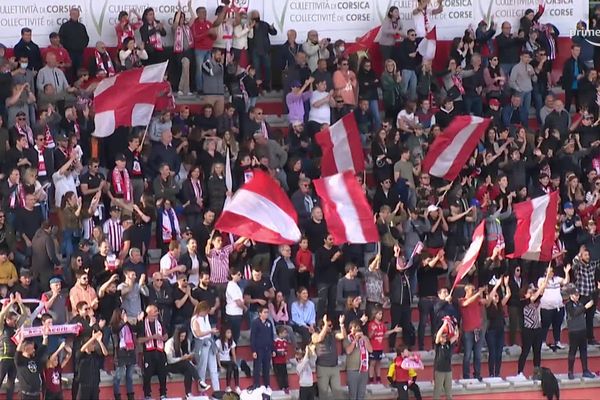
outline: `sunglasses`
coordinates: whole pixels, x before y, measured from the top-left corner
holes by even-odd
[[[24,117],[17,117],[19,118],[15,118],[20,121],[24,121],[27,119]]]
[[[164,279],[160,278],[161,279],[154,279],[154,281],[158,282],[162,282]]]

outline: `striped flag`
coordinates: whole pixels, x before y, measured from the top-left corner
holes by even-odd
[[[515,248],[513,253],[506,256],[510,258],[519,258],[538,261],[551,261],[555,237],[555,228],[558,216],[558,208],[559,194],[557,190],[552,193],[513,205],[513,211],[517,219],[517,227],[515,233]]]
[[[317,193],[321,200],[321,203],[329,231],[332,235],[336,244],[353,243],[374,243],[379,241],[379,235],[373,219],[372,210],[353,172],[347,170],[346,172],[315,180],[314,185]]]
[[[474,265],[479,255],[479,253],[485,239],[485,220],[478,225],[473,234],[471,243],[461,262],[457,267],[457,273],[452,289],[465,277]]]
[[[424,244],[420,241],[419,241],[414,248],[406,265],[404,269],[406,269],[410,268],[413,264],[414,257],[421,254],[421,253],[424,248]]]
[[[447,128],[443,130],[442,134],[438,135],[431,146],[423,162],[423,169],[433,176],[440,177],[452,182],[459,174],[462,168],[467,162],[492,119],[466,115],[455,117]]]
[[[322,149],[321,172],[323,177],[334,175],[349,170],[356,172],[362,172],[365,168],[365,164],[359,130],[353,113],[349,113],[328,128],[316,134],[315,139]]]

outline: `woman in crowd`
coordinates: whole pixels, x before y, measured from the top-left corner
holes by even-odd
[[[369,110],[373,118],[374,129],[381,127],[381,119],[379,111],[379,100],[378,89],[380,85],[380,82],[373,69],[371,60],[366,58],[362,60],[357,76],[358,84],[358,94],[359,98],[369,100]]]
[[[385,18],[381,25],[381,31],[379,39],[379,44],[381,55],[383,60],[388,60],[395,56],[396,44],[398,40],[402,38],[403,35],[402,30],[402,25],[400,19],[400,12],[397,6],[391,6]]]
[[[173,53],[176,64],[181,66],[181,73],[179,76],[178,90],[177,94],[180,96],[186,95],[191,97],[192,93],[190,87],[190,74],[191,62],[194,58],[194,39],[191,28],[192,20],[187,20],[184,12],[180,9],[174,15],[172,28],[174,36]]]
[[[81,199],[74,192],[70,191],[63,196],[61,204],[61,209],[62,243],[61,249],[62,253],[67,260],[71,258],[71,256],[77,247],[81,237],[81,218],[82,204]]]
[[[488,295],[486,299],[486,314],[488,323],[485,336],[488,346],[488,368],[490,377],[499,377],[502,360],[504,341],[504,324],[505,307],[511,296],[510,286],[508,284],[508,277],[500,277]],[[501,297],[498,291],[502,287],[505,294]]]
[[[500,67],[498,55],[493,55],[489,60],[489,64],[483,71],[484,80],[486,84],[484,91],[488,99],[488,100],[492,98],[500,99],[504,98],[503,93],[505,89],[505,84],[507,79],[504,73]]]
[[[127,400],[134,400],[135,396],[133,382],[133,376],[134,368],[137,364],[135,349],[136,344],[135,339],[135,327],[130,324],[125,310],[118,308],[113,311],[110,326],[113,339],[115,372],[113,376],[113,392],[116,400],[120,400],[121,396],[120,391],[121,380],[125,374],[125,379],[127,394]],[[143,319],[143,312],[141,316]]]
[[[187,328],[178,325],[174,330],[172,337],[168,339],[165,345],[165,352],[167,359],[167,369],[169,373],[183,374],[184,378],[184,387],[187,399],[188,398],[192,397],[192,381],[199,381],[198,371],[191,362],[194,360],[194,354],[188,350]]]
[[[401,71],[397,70],[397,67],[395,61],[391,59],[385,59],[384,70],[381,77],[382,94],[384,106],[385,118],[388,120],[395,120],[395,119],[402,107],[402,98]]]
[[[155,19],[155,13],[152,7],[144,9],[142,16],[142,21],[143,23],[140,29],[140,35],[148,54],[148,58],[145,63],[147,65],[163,62],[168,58],[167,56],[165,47],[163,43],[163,39],[166,35],[166,31],[163,24],[159,21]]]
[[[218,329],[211,326],[208,315],[210,308],[209,302],[201,301],[196,306],[191,321],[191,329],[194,340],[194,356],[197,370],[200,381],[199,385],[201,390],[208,390],[209,386],[204,382],[207,371],[210,372],[212,386],[215,391],[220,390],[219,378],[216,359],[217,349],[213,337],[219,333]]]
[[[191,169],[186,180],[182,182],[183,205],[184,213],[186,217],[186,225],[193,228],[201,224],[205,201],[205,192],[201,177],[201,168],[197,166]]]
[[[565,311],[562,294],[562,289],[570,280],[571,265],[569,264],[563,268],[564,277],[555,275],[555,270],[561,271],[558,266],[547,270],[548,277],[543,277],[538,280],[538,286],[541,286],[544,280],[547,280],[546,287],[540,299],[542,332],[541,335],[543,341],[542,348],[550,347],[552,350],[563,349],[560,339],[562,324],[565,317]],[[553,336],[553,341],[548,347],[546,340],[550,326],[552,326]]]
[[[220,338],[215,341],[218,351],[218,356],[217,361],[220,368],[225,368],[226,372],[225,384],[227,385],[226,392],[231,391],[231,386],[230,384],[232,376],[235,384],[235,390],[238,395],[241,391],[240,387],[239,370],[237,363],[236,350],[237,345],[233,338],[232,330],[229,328],[221,327],[221,331]]]
[[[122,47],[119,52],[119,59],[121,66],[123,70],[129,70],[133,68],[138,68],[142,66],[142,61],[148,60],[148,55],[144,47],[144,43],[136,44],[134,37],[129,37],[124,40]]]
[[[217,214],[220,214],[223,208],[226,196],[231,195],[226,186],[224,170],[224,164],[221,162],[217,162],[212,165],[210,177],[208,178],[207,187],[208,206]]]

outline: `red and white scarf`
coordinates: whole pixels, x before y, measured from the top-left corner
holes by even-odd
[[[39,149],[37,145],[33,147],[36,151],[38,156],[38,163],[37,168],[38,172],[38,176],[43,177],[47,176],[47,171],[45,159],[44,154],[44,147],[40,148]]]
[[[155,33],[153,35],[149,35],[149,42],[153,49],[157,51],[163,51],[162,36],[161,38],[160,32],[156,29]],[[149,24],[149,30],[153,28],[155,28],[156,22],[151,23],[153,24]]]
[[[9,184],[9,190],[11,190],[9,204],[9,208],[12,209],[25,206],[25,191],[23,185],[18,184],[11,186]],[[16,188],[13,187],[16,186]]]
[[[119,332],[119,348],[124,350],[130,351],[135,349],[135,344],[131,330],[129,324],[125,324]]]
[[[190,180],[190,182],[195,194],[196,200],[201,199],[203,194],[202,188],[200,183],[199,180],[193,181],[195,180]]]
[[[460,75],[456,74],[452,74],[451,78],[453,83],[457,88],[458,89],[460,94],[463,95],[464,95],[465,92],[462,81],[462,77]]]
[[[34,337],[39,337],[43,335],[43,326],[37,326],[35,327],[23,327],[19,329],[11,339],[15,344],[19,343],[24,339]],[[54,325],[49,328],[48,335],[65,335],[70,334],[79,335],[82,329],[82,325],[78,323],[79,324],[74,324]]]
[[[174,53],[178,54],[183,52],[185,49],[183,48],[184,44],[184,34],[186,38],[189,47],[193,47],[194,42],[192,33],[190,27],[186,25],[176,27],[174,42]]]
[[[364,339],[359,339],[357,344],[360,354],[360,363],[359,372],[368,372],[368,352]],[[347,338],[351,341],[355,340],[354,334],[350,334]]]
[[[97,73],[104,72],[106,75],[106,77],[110,77],[116,74],[112,61],[108,53],[104,53],[106,56],[106,65],[101,53],[97,49],[95,52],[95,58],[97,70]]]
[[[113,187],[115,194],[123,196],[124,200],[128,203],[132,201],[133,195],[133,189],[129,177],[128,171],[124,168],[121,172],[115,167],[112,173],[112,179]]]
[[[164,243],[170,243],[173,239],[175,235],[176,238],[179,234],[180,230],[178,219],[174,212],[172,208],[168,209],[164,209],[162,215],[162,238]],[[172,219],[173,224],[170,223]]]
[[[145,350],[148,351],[158,350],[159,351],[164,351],[164,343],[162,339],[156,339],[145,342]],[[145,329],[145,336],[148,337],[153,336],[152,332],[150,328],[150,323],[147,317],[144,321]],[[163,332],[161,323],[157,320],[153,321],[156,333],[162,337]]]
[[[28,124],[25,124],[25,127],[20,127],[18,123],[15,126],[19,135],[24,136],[27,138],[28,144],[29,145],[27,148],[34,145],[34,141],[33,132],[31,128]]]
[[[51,149],[55,148],[55,143],[51,132],[48,124],[46,124],[45,129],[45,143],[44,147],[47,148]]]

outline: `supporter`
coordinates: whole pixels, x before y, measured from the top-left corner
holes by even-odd
[[[452,347],[459,337],[459,330],[455,327],[451,327],[447,320],[444,320],[443,324],[436,333],[435,342],[434,375],[434,388],[433,399],[440,400],[442,391],[447,399],[452,399]]]
[[[327,47],[328,47],[331,41],[329,38],[323,38],[319,40],[318,32],[315,30],[310,30],[307,34],[307,39],[302,45],[302,51],[306,54],[308,66],[311,72],[315,72],[317,68],[318,61],[321,59],[328,59],[330,55]]]
[[[210,373],[211,382],[214,390],[219,391],[220,387],[218,376],[216,353],[217,349],[214,343],[213,336],[219,333],[218,329],[211,326],[208,315],[210,307],[207,302],[197,302],[194,306],[193,315],[187,318],[191,320],[190,326],[192,334],[194,338],[194,347],[195,351],[194,356],[197,371],[199,378],[199,388],[203,391],[207,390],[212,386],[205,384],[205,379],[207,371]]]
[[[294,331],[299,333],[302,338],[302,344],[308,344],[311,340],[311,336],[315,331],[315,322],[316,316],[314,303],[309,298],[308,288],[304,287],[299,287],[297,293],[296,301],[291,304],[291,318],[290,322]]]
[[[598,263],[598,259],[592,259],[592,251],[597,252],[597,246],[592,245],[597,238],[595,221],[591,220],[588,223],[588,232],[582,232],[579,236],[578,241],[583,243],[582,239],[588,239],[580,248],[578,255],[573,259],[573,268],[575,279],[575,286],[580,295],[580,301],[585,304],[592,299],[595,303],[597,299],[596,285],[597,281],[594,272]],[[593,321],[595,312],[595,308],[586,308],[585,313],[587,343],[593,345],[597,343],[594,337],[593,326]]]
[[[242,275],[240,271],[234,268],[229,268],[229,281],[226,288],[225,295],[226,300],[225,311],[225,317],[228,324],[231,328],[233,341],[237,343],[239,340],[243,314],[248,308],[245,303],[244,296],[239,284],[242,278]]]
[[[25,27],[21,29],[21,37],[18,43],[14,47],[14,57],[17,58],[26,57],[29,61],[27,68],[33,71],[38,71],[43,67],[43,62],[40,50],[37,44],[32,41],[32,29]]]
[[[41,346],[35,348],[33,340],[29,339],[22,339],[17,346],[15,356],[16,374],[20,384],[21,396],[21,400],[33,400],[41,394],[42,386],[42,381],[43,361],[46,356],[48,340],[48,331],[46,327],[43,332],[43,338]]]
[[[143,347],[143,358],[144,362],[143,379],[143,388],[145,397],[151,397],[152,388],[151,387],[151,379],[154,375],[158,375],[160,393],[161,397],[166,397],[167,390],[166,379],[167,371],[165,367],[167,361],[164,349],[164,344],[168,336],[165,331],[159,317],[159,312],[156,306],[150,305],[146,307],[146,317],[137,323],[137,340]]]
[[[154,9],[150,7],[145,9],[142,15],[142,25],[139,30],[141,38],[148,55],[147,64],[153,64],[165,61],[168,57],[165,47],[164,47],[162,38],[166,36],[166,31],[163,24],[159,21],[155,19]]]
[[[285,328],[285,326],[276,326],[275,332],[277,333],[273,343],[273,353],[272,362],[274,371],[279,388],[284,391],[285,394],[289,394],[289,382],[287,370],[287,353],[288,343],[287,338],[288,332]]]
[[[232,59],[237,62],[240,66],[245,67],[247,64],[248,37],[250,30],[248,23],[247,14],[240,12],[235,14],[233,20],[233,38],[231,47],[232,55]]]
[[[367,334],[372,346],[372,350],[369,354],[369,384],[377,383],[380,384],[381,380],[380,376],[381,362],[383,351],[384,338],[392,333],[399,333],[402,329],[398,326],[394,327],[393,329],[387,330],[386,325],[382,320],[383,316],[383,309],[379,306],[375,306],[372,310],[367,328],[368,334]]]
[[[395,57],[396,45],[397,41],[403,39],[402,24],[400,20],[400,13],[397,6],[390,7],[382,24],[381,28],[381,32],[379,40],[381,56],[383,60],[391,59],[394,54]]]
[[[135,31],[139,29],[142,24],[140,16],[135,8],[130,11],[137,18],[136,22],[131,22],[129,15],[126,11],[120,11],[117,18],[117,23],[115,24],[115,28],[117,39],[117,47],[121,47],[126,39],[135,37]]]
[[[73,64],[69,52],[61,43],[59,33],[53,32],[49,35],[50,45],[43,50],[42,51],[42,56],[44,60],[45,60],[48,53],[54,53],[59,67],[64,73],[70,72],[71,68]],[[81,54],[81,58],[84,56]],[[78,69],[72,69],[75,71]]]
[[[299,383],[300,387],[299,392],[299,399],[304,400],[314,400],[315,396],[315,392],[312,369],[316,359],[314,347],[309,345],[303,350],[300,348],[296,349],[295,356],[297,362],[296,371],[299,376]]]
[[[260,378],[262,374],[262,381],[267,390],[270,390],[270,357],[275,356],[273,326],[268,319],[269,313],[268,308],[263,305],[258,309],[258,317],[251,322],[250,333],[250,338],[253,361],[253,387],[256,388],[260,387]]]
[[[171,242],[179,241],[182,233],[175,210],[175,198],[165,197],[164,196],[158,200],[157,219],[157,229],[156,233],[157,237],[157,241],[163,254],[167,252]],[[165,181],[161,181],[159,185],[167,186],[171,192],[176,190],[176,185],[172,183],[172,176],[167,181],[169,183],[162,185]],[[164,166],[163,170],[169,168]]]
[[[128,36],[123,42],[123,44],[118,54],[121,67],[124,70],[129,70],[133,68],[138,68],[142,66],[142,61],[148,60],[148,55],[145,50],[143,42],[136,44],[135,39]]]
[[[213,106],[215,116],[218,117],[224,112],[224,87],[223,83],[224,79],[223,52],[221,49],[215,48],[211,52],[211,56],[205,61],[201,65],[202,72],[204,76],[202,90],[204,94],[204,101]]]
[[[517,36],[511,33],[512,25],[506,21],[501,24],[501,33],[496,38],[496,44],[498,48],[498,56],[500,64],[500,67],[506,76],[509,76],[514,65],[516,65],[519,61],[519,54],[523,45],[525,44],[526,39],[523,31],[519,31]]]
[[[340,59],[338,62],[338,69],[333,74],[333,81],[335,93],[336,96],[340,96],[343,101],[343,105],[353,109],[357,106],[358,84],[355,73],[349,69],[349,64],[348,59]]]
[[[172,327],[171,320],[172,319],[173,303],[172,289],[170,285],[164,282],[167,281],[159,271],[152,274],[152,284],[148,288],[148,296],[145,300],[146,304],[156,306],[162,321],[164,321],[165,326]]]
[[[259,12],[254,10],[249,13],[250,24],[249,25],[250,32],[248,33],[249,45],[249,53],[252,65],[256,68],[257,76],[257,81],[262,88],[267,91],[271,91],[271,74],[270,47],[271,45],[269,36],[277,35],[277,31],[273,24],[269,24],[261,19]]]
[[[121,380],[125,374],[125,381],[127,393],[127,400],[134,400],[133,372],[136,364],[135,341],[135,330],[134,325],[130,324],[126,311],[116,307],[113,312],[110,325],[114,347],[115,361],[115,373],[113,376],[113,392],[115,399],[119,400],[121,397],[120,390]],[[144,314],[140,312],[136,319],[141,316]],[[166,350],[168,356],[168,345],[167,344]]]
[[[15,133],[22,135],[26,135],[28,139],[28,146],[33,145],[32,140],[31,121],[35,119],[33,109],[36,98],[31,86],[27,83],[14,85],[12,88],[11,94],[6,100],[6,108],[8,115],[8,124],[15,127],[14,128],[17,132],[12,132],[13,128],[9,128],[10,142],[15,143]]]
[[[63,23],[60,28],[59,33],[60,42],[68,52],[71,61],[72,59],[72,76],[74,76],[77,70],[82,66],[84,61],[83,58],[85,48],[89,45],[89,37],[85,25],[79,22],[80,12],[78,8],[74,7],[69,10],[69,20]],[[70,63],[60,63],[59,59],[59,66],[64,69],[71,67]]]
[[[133,321],[142,311],[141,295],[148,297],[148,289],[146,285],[146,275],[142,273],[137,282],[136,279],[136,272],[131,269],[124,269],[124,273],[125,278],[124,282],[120,283],[117,288],[121,295],[122,307],[126,313],[130,321]]]
[[[221,328],[220,337],[216,339],[215,344],[218,350],[217,357],[217,361],[220,368],[225,367],[226,373],[225,384],[227,385],[226,392],[230,392],[231,390],[230,382],[232,377],[236,386],[234,391],[239,394],[241,392],[239,376],[239,369],[237,363],[236,351],[237,343],[233,340],[231,328]]]
[[[96,309],[98,306],[98,300],[95,289],[90,286],[88,275],[84,270],[76,272],[76,282],[69,292],[69,299],[71,304],[71,308],[73,316],[78,315],[78,312],[86,307],[77,307],[80,303],[84,303],[88,309],[88,313],[92,309]],[[21,271],[21,277],[24,275],[23,271]]]
[[[575,378],[573,372],[576,352],[579,350],[579,354],[581,362],[583,375],[584,378],[594,378],[595,376],[588,368],[587,345],[585,334],[585,315],[587,311],[595,307],[595,302],[593,299],[584,304],[580,303],[580,295],[576,287],[569,287],[569,299],[566,303],[565,308],[567,312],[567,327],[569,335],[568,376],[571,381]]]

